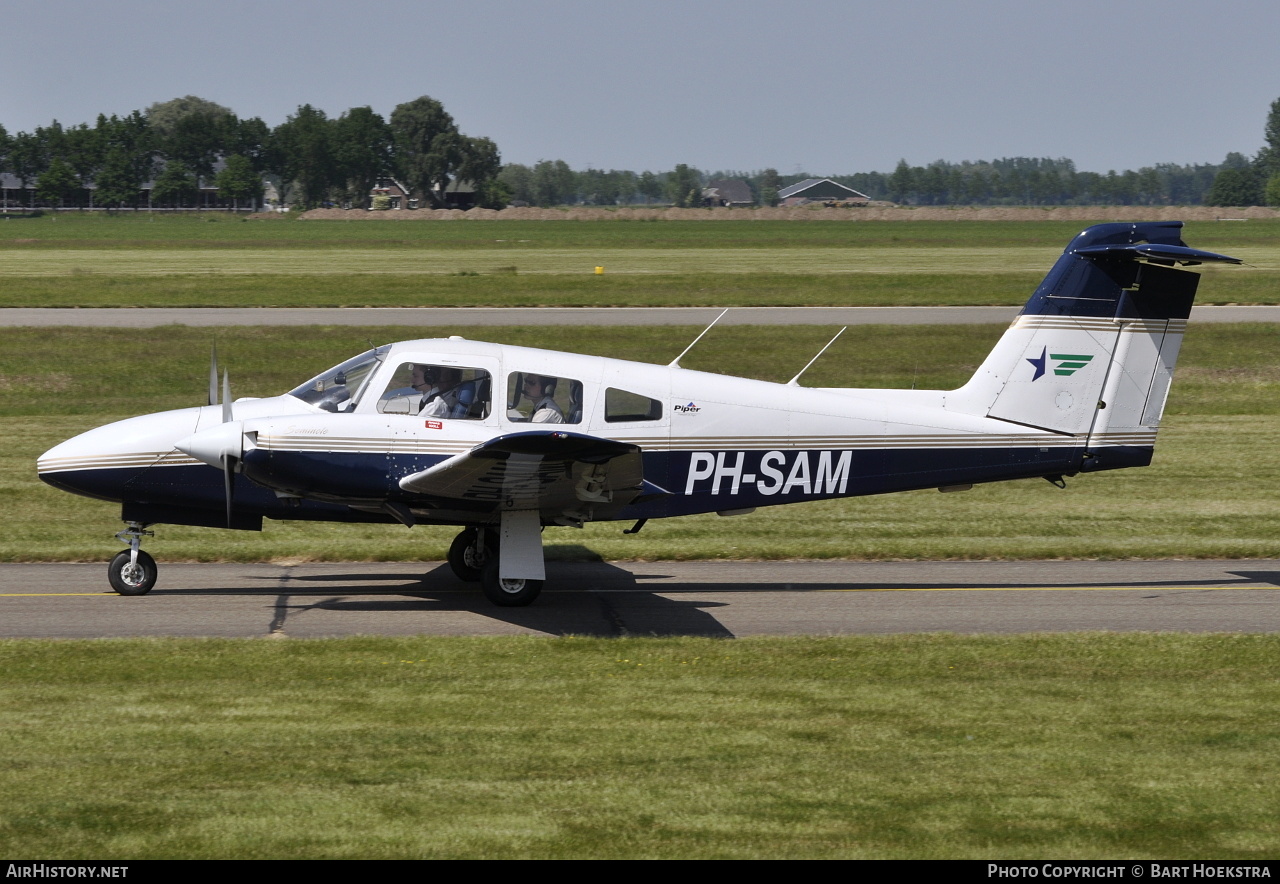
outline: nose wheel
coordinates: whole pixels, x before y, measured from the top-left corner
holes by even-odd
[[[145,530],[146,525],[130,521],[127,528],[116,535],[117,539],[129,546],[129,550],[118,553],[110,562],[108,572],[109,582],[114,591],[121,595],[132,596],[144,595],[154,587],[158,573],[157,565],[153,557],[140,549],[142,536],[154,536],[154,532]]]
[[[108,578],[111,586],[119,595],[134,596],[146,594],[153,588],[157,578],[157,566],[152,556],[142,551],[138,551],[136,561],[131,560],[132,552],[122,551],[113,558],[109,566]]]

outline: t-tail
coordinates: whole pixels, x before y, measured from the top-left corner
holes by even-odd
[[[1104,223],[1084,230],[1069,245],[1003,337],[967,384],[946,397],[948,408],[1085,439],[1084,471],[1148,465],[1200,276],[1181,267],[1213,262],[1242,263],[1236,259],[1187,247],[1180,237],[1182,222]]]

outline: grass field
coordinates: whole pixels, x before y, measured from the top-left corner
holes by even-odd
[[[1061,248],[1089,222],[1069,221],[907,221],[885,222],[812,221],[800,222],[767,220],[748,223],[665,220],[656,222],[522,221],[376,223],[298,219],[295,215],[253,219],[221,213],[172,215],[71,213],[25,218],[0,217],[0,250],[32,251],[67,248],[163,249],[168,248],[392,248],[434,246],[452,249],[539,248],[811,248],[1020,246]],[[1280,220],[1254,220],[1241,224],[1188,222],[1183,238],[1195,247],[1230,253],[1243,246],[1274,247],[1280,234]]]
[[[545,539],[552,558],[655,559],[784,558],[988,558],[1267,557],[1280,555],[1280,499],[1272,492],[1280,478],[1280,357],[1272,344],[1280,330],[1270,325],[1193,325],[1183,351],[1153,467],[1073,478],[1064,492],[1038,479],[981,486],[965,494],[909,493],[762,510],[733,520],[710,516],[651,522],[638,536],[623,536],[616,522],[548,531]],[[0,540],[0,561],[105,560],[117,550],[118,506],[61,493],[34,479],[34,460],[43,450],[83,430],[131,414],[199,404],[205,395],[210,331],[173,327],[142,336],[131,330],[11,329],[0,331],[0,428],[7,441],[0,453],[0,499],[8,511],[22,513]],[[161,560],[440,560],[454,529],[268,522],[261,533],[163,526],[147,548]],[[953,388],[966,380],[1002,331],[997,326],[889,327],[852,327],[804,378],[812,386]],[[403,337],[403,330],[379,328],[258,329],[218,340],[221,358],[231,369],[235,396],[276,395],[370,344]],[[789,327],[768,330],[769,349],[758,346],[765,332],[749,327],[716,328],[684,361],[684,366],[785,382],[829,338],[829,328]],[[697,329],[449,328],[436,331],[534,345],[553,340],[563,349],[665,363],[676,355]]]
[[[0,222],[0,306],[550,306],[1014,304],[1023,302],[1080,225],[1066,222],[755,222],[751,223],[527,221],[523,222],[395,223],[240,219],[226,215],[116,217],[72,214]],[[1259,221],[1236,225],[1193,224],[1185,236],[1194,246],[1224,251],[1248,262],[1246,268],[1208,268],[1201,303],[1280,303],[1280,222]]]
[[[1277,636],[1078,635],[991,637],[927,636],[765,639],[457,639],[17,641],[0,642],[0,724],[6,747],[0,766],[0,853],[13,857],[101,860],[171,858],[737,858],[1271,859],[1280,851],[1280,805],[1274,782]]]

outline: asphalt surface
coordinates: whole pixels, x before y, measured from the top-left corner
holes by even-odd
[[[682,308],[146,308],[0,308],[0,326],[35,326],[145,328],[177,324],[196,327],[235,326],[353,325],[400,326],[413,329],[416,337],[432,326],[563,325],[635,326],[648,325],[707,325],[719,315],[723,308]],[[734,307],[719,323],[726,325],[989,324],[1011,322],[1020,307]],[[1191,322],[1280,322],[1280,306],[1194,307]]]
[[[710,636],[874,634],[919,632],[1004,633],[1081,631],[1280,632],[1280,560],[1230,561],[1018,562],[725,562],[549,564],[547,587],[531,607],[510,609],[492,607],[474,586],[459,583],[443,563],[269,564],[164,564],[155,590],[143,597],[122,597],[108,591],[104,564],[0,564],[0,638],[35,637],[73,638],[146,636],[311,637],[354,635],[701,635]]]

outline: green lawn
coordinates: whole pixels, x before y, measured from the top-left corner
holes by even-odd
[[[1273,859],[1280,851],[1280,803],[1272,780],[1277,752],[1277,635],[926,636],[756,639],[453,639],[0,641],[0,733],[0,853],[13,857],[106,860],[248,858],[670,858]]]
[[[1089,222],[1067,221],[893,221],[889,222],[752,220],[748,221],[491,221],[475,222],[301,220],[294,216],[252,219],[223,213],[158,215],[66,212],[26,218],[0,216],[0,250],[30,251],[67,248],[163,249],[168,248],[387,248],[433,246],[455,249],[538,248],[702,248],[993,247],[1018,246],[1061,248]],[[1183,235],[1195,247],[1228,252],[1245,245],[1274,247],[1280,234],[1280,220],[1255,220],[1242,224],[1189,222]]]
[[[1024,301],[1080,225],[1068,222],[615,222],[607,221],[381,222],[250,220],[227,215],[135,216],[67,213],[37,218],[0,220],[0,306],[410,306],[925,305],[1018,304]],[[1249,262],[1245,268],[1208,268],[1201,303],[1277,303],[1280,286],[1280,221],[1236,225],[1194,224],[1185,236],[1195,246],[1227,252]]]

